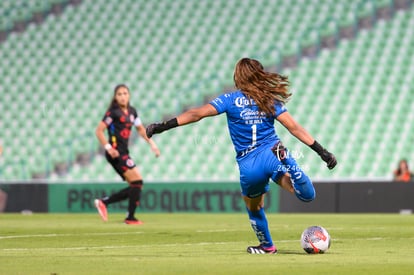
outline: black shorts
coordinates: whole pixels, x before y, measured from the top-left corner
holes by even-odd
[[[112,158],[106,151],[105,155],[107,160],[112,166],[122,179],[125,180],[125,178],[123,174],[128,170],[133,168],[137,166],[135,164],[134,162],[130,157],[129,155],[121,155],[116,158]]]

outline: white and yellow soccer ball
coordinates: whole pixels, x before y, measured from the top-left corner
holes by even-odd
[[[312,254],[325,253],[330,247],[331,243],[331,239],[329,234],[327,230],[324,228],[320,226],[310,226],[304,230],[301,236],[301,245],[302,247],[307,253]]]

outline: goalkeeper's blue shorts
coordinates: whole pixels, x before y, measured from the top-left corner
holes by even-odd
[[[287,172],[286,168],[281,162],[273,153],[271,150],[272,144],[265,144],[250,152],[242,158],[237,159],[238,165],[239,165],[240,177],[241,191],[243,195],[252,198],[257,197],[269,191],[270,188],[269,183],[269,178],[276,182]]]

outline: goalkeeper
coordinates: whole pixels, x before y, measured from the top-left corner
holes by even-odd
[[[154,134],[158,134],[175,127],[184,125],[198,121],[206,117],[226,113],[229,131],[236,153],[236,159],[239,167],[241,190],[252,228],[259,241],[259,246],[248,246],[247,252],[253,254],[268,254],[277,252],[269,231],[267,219],[264,210],[264,201],[265,195],[269,190],[269,182],[270,178],[283,188],[296,195],[301,201],[308,202],[315,199],[315,190],[311,181],[281,142],[275,131],[274,120],[276,120],[289,130],[292,135],[311,148],[326,162],[329,169],[333,169],[337,163],[335,156],[320,145],[288,112],[285,105],[292,94],[288,91],[289,82],[287,77],[274,73],[266,72],[259,61],[243,57],[236,65],[234,73],[234,83],[238,90],[221,95],[205,105],[200,107],[191,109],[166,122],[150,124],[145,130],[149,139]]]

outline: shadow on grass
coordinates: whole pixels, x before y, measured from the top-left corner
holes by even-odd
[[[278,250],[277,254],[293,255],[310,256],[322,255],[331,254],[338,254],[331,251],[326,252],[328,253],[314,254],[309,254],[304,251],[292,250]]]
[[[302,251],[294,250],[278,250],[277,253],[278,254],[294,255],[309,255],[303,251],[302,253]]]

